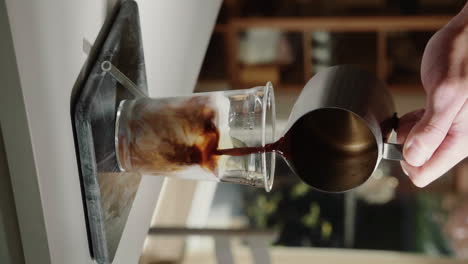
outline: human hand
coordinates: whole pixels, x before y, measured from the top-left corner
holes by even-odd
[[[401,117],[397,140],[400,144],[404,143],[403,153],[405,161],[401,162],[403,171],[407,174],[416,186],[423,187],[430,183],[445,173],[468,155],[468,11],[468,3],[463,10],[431,38],[425,49],[421,65],[421,78],[427,97],[425,109],[418,110],[407,114]]]

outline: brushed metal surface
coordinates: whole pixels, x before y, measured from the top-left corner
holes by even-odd
[[[315,149],[310,149],[307,162],[315,171],[314,175],[301,175],[297,173],[300,178],[313,187],[320,190],[330,192],[343,192],[359,186],[367,180],[375,170],[383,156],[384,145],[395,125],[395,107],[391,94],[385,85],[376,78],[373,74],[351,65],[342,65],[329,68],[316,74],[306,85],[295,104],[292,110],[285,133],[291,127],[302,117],[307,114],[307,129],[310,133]],[[294,165],[289,161],[290,166],[295,170]]]
[[[141,93],[147,94],[147,88],[144,57],[140,29],[138,8],[136,2],[130,0],[123,1],[114,19],[111,23],[109,32],[95,58],[94,64],[81,90],[77,92],[77,98],[74,102],[74,119],[75,139],[78,151],[80,172],[91,254],[97,263],[112,263],[118,247],[141,180],[141,175],[136,173],[121,173],[118,167],[115,154],[114,135],[116,110],[121,100],[134,98],[133,94],[122,86],[112,74],[101,67],[103,62],[109,62],[120,70],[126,77],[133,81]]]

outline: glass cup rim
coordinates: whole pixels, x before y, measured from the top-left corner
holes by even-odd
[[[261,143],[264,148],[266,144],[267,118],[267,114],[271,114],[271,123],[272,135],[271,135],[273,142],[275,139],[275,134],[276,112],[274,92],[273,86],[271,82],[267,82],[263,88],[264,94],[262,102],[262,134]],[[264,169],[264,187],[266,192],[270,192],[272,188],[273,184],[274,178],[276,155],[275,153],[270,153],[262,152],[262,165]],[[270,165],[270,172],[267,171],[267,154],[271,155]],[[271,102],[270,107],[268,104],[269,100]]]
[[[123,105],[129,100],[125,99],[121,101],[120,100],[116,113],[116,119],[114,129],[114,141],[115,149],[116,151],[117,152],[119,148],[119,143],[120,145],[118,134],[119,136],[119,132],[121,117],[123,106]],[[119,155],[116,153],[116,158],[118,167],[121,173],[125,171],[121,164],[122,164]]]

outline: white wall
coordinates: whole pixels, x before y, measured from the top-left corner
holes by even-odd
[[[42,208],[39,198],[39,189],[37,183],[36,172],[23,97],[19,78],[5,2],[4,0],[0,0],[0,33],[2,37],[0,44],[0,120],[3,138],[1,173],[2,180],[1,185],[2,213],[7,215],[0,227],[5,230],[4,234],[8,244],[5,249],[9,251],[9,255],[0,257],[0,263],[20,263],[24,262],[21,252],[20,235],[22,235],[22,248],[30,255],[24,259],[30,262],[46,263],[50,261],[44,221],[42,214]],[[11,197],[15,190],[12,186],[16,186],[16,194],[21,193],[28,194],[21,197]],[[25,224],[19,234],[17,228],[21,223]],[[18,214],[18,223],[16,218],[14,206]],[[25,239],[29,236],[35,239]]]
[[[14,200],[9,171],[6,159],[6,155],[4,150],[3,139],[0,125],[0,263],[11,264],[15,264],[24,263],[23,253],[22,248]]]
[[[92,263],[89,253],[73,138],[69,103],[71,91],[86,57],[82,50],[83,37],[93,43],[108,12],[115,1],[97,0],[0,0],[6,3],[14,48],[7,53],[11,60],[9,66],[15,74],[8,76],[14,84],[2,89],[0,112],[17,211],[26,263]],[[192,92],[221,0],[190,1],[180,0],[140,0],[140,10],[150,95],[159,96]],[[126,245],[119,247],[115,263],[136,263],[139,256],[154,207],[161,187],[162,178],[144,177],[129,218],[130,227],[125,230],[123,239]]]

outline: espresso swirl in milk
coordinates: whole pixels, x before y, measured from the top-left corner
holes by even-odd
[[[218,146],[219,132],[215,125],[216,112],[209,105],[209,99],[205,97],[195,97],[176,103],[161,104],[157,106],[146,104],[145,100],[137,100],[133,106],[128,123],[127,132],[119,135],[118,153],[122,169],[127,171],[138,170],[139,172],[164,173],[182,170],[192,165],[196,165],[211,171],[215,170],[218,156],[214,154]]]

